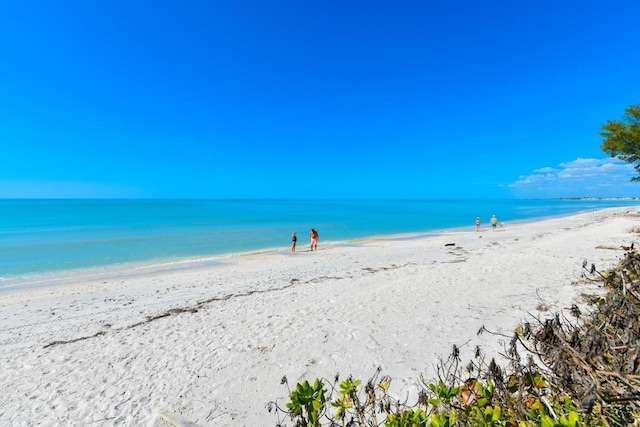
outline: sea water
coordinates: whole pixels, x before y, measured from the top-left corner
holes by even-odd
[[[304,250],[311,227],[319,230],[320,246],[374,236],[409,233],[429,233],[438,230],[465,227],[475,231],[475,218],[479,216],[486,226],[493,214],[505,223],[618,206],[631,206],[639,202],[632,200],[578,200],[323,200],[319,201],[297,200],[0,200],[0,289],[52,273],[104,267],[115,268],[143,264],[150,265],[188,259],[196,259],[249,251],[274,250],[288,251],[291,233],[297,231],[300,250]]]

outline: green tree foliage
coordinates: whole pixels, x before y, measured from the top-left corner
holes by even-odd
[[[640,181],[640,105],[632,105],[625,110],[625,115],[621,121],[616,121],[610,120],[602,126],[600,134],[604,139],[601,149],[612,157],[616,157],[621,160],[634,165],[634,169],[638,172],[638,176],[632,178],[631,181]]]

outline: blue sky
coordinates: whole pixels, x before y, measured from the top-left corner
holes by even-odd
[[[628,182],[634,172],[630,166],[609,158],[600,149],[599,128],[609,119],[621,119],[627,106],[640,103],[640,1],[491,1],[274,1],[7,1],[0,18],[0,197],[193,198],[483,198],[640,196],[640,183]]]

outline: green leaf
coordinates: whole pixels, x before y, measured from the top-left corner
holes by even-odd
[[[578,426],[579,420],[579,415],[577,412],[573,411],[572,411],[568,414],[569,422],[570,422],[572,426]]]
[[[494,422],[500,420],[501,414],[501,409],[500,407],[496,405],[493,410],[492,422],[493,420]]]

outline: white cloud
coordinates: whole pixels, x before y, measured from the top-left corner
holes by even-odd
[[[545,167],[543,168],[537,169],[532,172],[537,173],[552,173],[556,171],[557,170],[550,167]]]
[[[640,182],[630,182],[630,178],[637,176],[633,166],[614,158],[597,159],[593,158],[579,158],[572,161],[562,163],[555,167],[544,167],[533,170],[530,174],[521,176],[518,180],[509,185],[518,196],[532,198],[565,197],[640,197]]]

